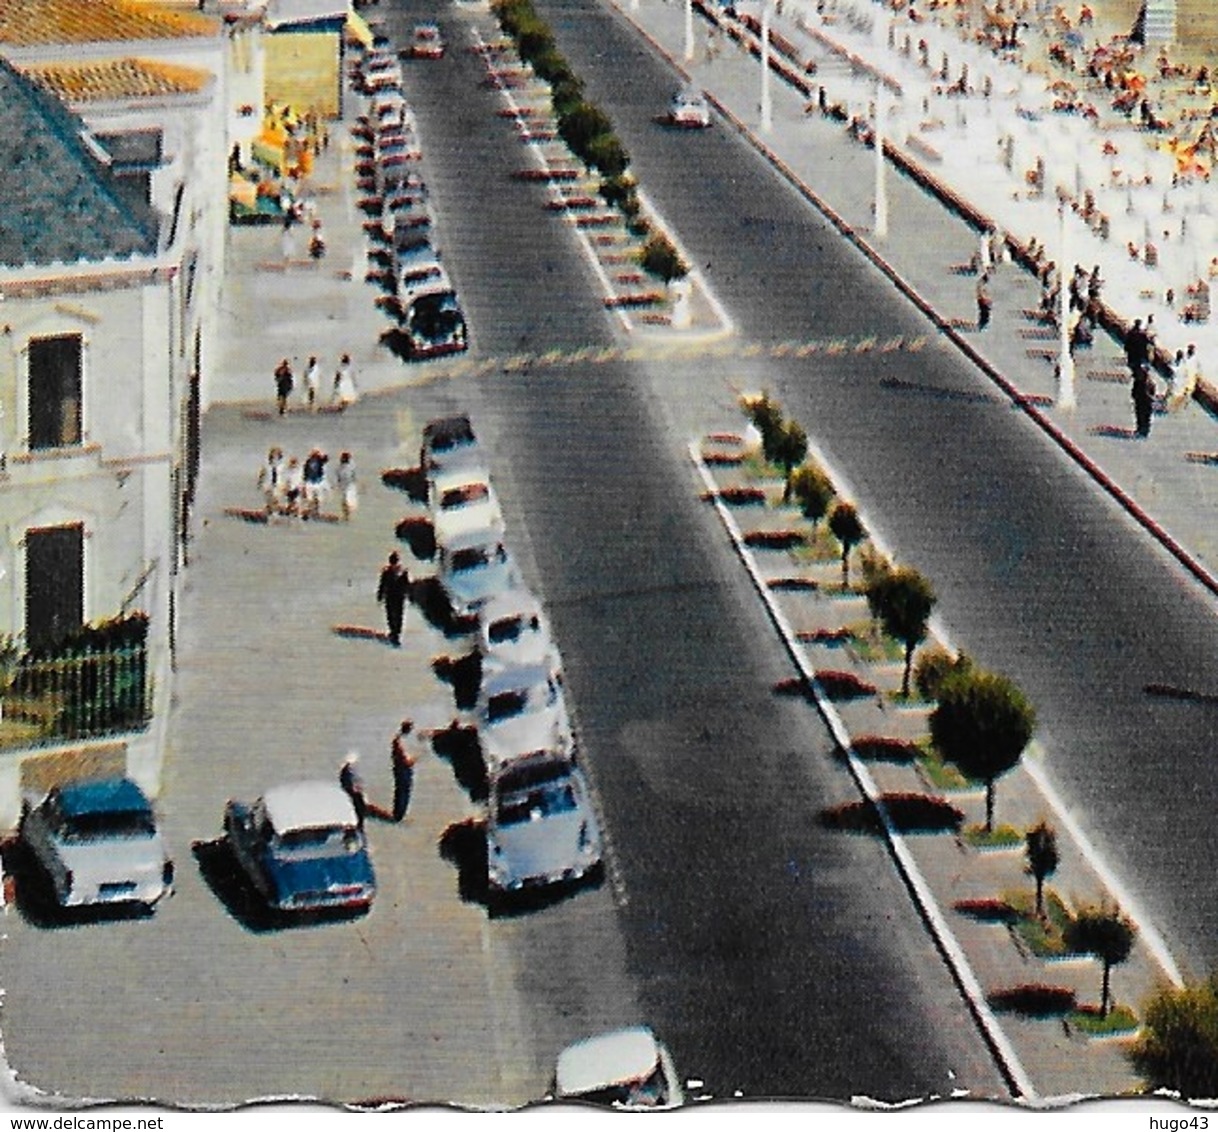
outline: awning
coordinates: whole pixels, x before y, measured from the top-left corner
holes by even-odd
[[[373,41],[373,33],[362,16],[353,10],[347,12],[345,24],[345,29],[347,36],[367,48],[371,48]]]

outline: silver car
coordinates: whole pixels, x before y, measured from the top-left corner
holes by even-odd
[[[575,1100],[627,1109],[671,1109],[684,1104],[684,1093],[669,1051],[647,1026],[634,1026],[589,1037],[564,1049],[557,1060],[554,1090],[555,1100]]]
[[[584,776],[565,759],[553,754],[540,754],[507,765],[492,777],[487,827],[489,904],[493,910],[512,894],[579,882],[598,874],[602,865],[602,840]]]
[[[509,591],[490,599],[479,609],[475,648],[480,656],[484,670],[511,665],[542,665],[557,677],[561,671],[561,658],[552,636],[548,620],[539,601],[529,590],[521,588]]]
[[[562,684],[545,665],[535,664],[485,668],[474,713],[483,760],[491,777],[509,762],[540,753],[554,754],[568,761],[575,761],[575,745]]]
[[[470,620],[481,606],[496,595],[519,587],[521,579],[514,560],[507,549],[501,532],[493,529],[481,529],[461,533],[437,548],[437,579],[448,601],[453,618],[458,622]]]
[[[21,824],[21,838],[50,882],[56,902],[63,908],[96,905],[127,904],[150,909],[173,889],[173,870],[148,799],[136,783],[122,776],[65,783],[52,788],[46,796],[26,813]]]

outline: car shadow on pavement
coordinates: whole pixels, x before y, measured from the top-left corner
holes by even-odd
[[[456,779],[474,802],[486,800],[489,792],[487,777],[476,729],[471,727],[462,727],[455,721],[449,727],[435,730],[432,734],[432,747],[436,754],[450,763]]]
[[[453,691],[454,701],[458,710],[471,710],[476,702],[481,681],[482,664],[480,655],[476,650],[456,658],[446,655],[435,657],[432,662],[432,670],[438,679],[450,685]]]
[[[33,927],[48,929],[70,928],[90,924],[144,919],[153,915],[152,910],[142,905],[122,904],[109,904],[84,907],[61,907],[55,897],[52,880],[20,838],[14,837],[0,847],[5,878],[11,878],[17,910],[24,920]]]
[[[478,818],[468,818],[449,825],[442,834],[438,843],[440,855],[443,859],[456,867],[458,875],[458,895],[463,902],[486,905],[488,892],[487,871],[487,848],[485,822]]]
[[[429,520],[418,517],[407,516],[396,525],[394,531],[396,538],[407,543],[411,552],[416,559],[425,561],[434,559],[436,552],[436,543],[433,525]]]
[[[581,892],[598,888],[603,884],[605,873],[602,863],[585,877],[546,885],[519,892],[507,893],[488,891],[486,899],[488,914],[492,919],[503,919],[524,916],[540,911],[572,898]]]
[[[418,467],[409,468],[391,468],[383,470],[381,474],[381,481],[386,487],[406,493],[412,500],[420,504],[426,502],[426,494],[425,479],[422,469]]]

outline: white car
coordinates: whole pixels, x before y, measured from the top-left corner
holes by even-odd
[[[491,529],[502,532],[504,527],[500,505],[489,475],[479,461],[470,466],[459,466],[442,468],[428,478],[427,491],[434,533],[437,544],[448,544],[457,534],[480,529]]]
[[[508,764],[524,758],[542,754],[556,755],[570,762],[575,761],[576,749],[563,688],[559,680],[544,665],[511,665],[484,669],[474,713],[474,720],[484,763],[491,778]]]
[[[580,771],[562,757],[547,753],[512,762],[491,779],[487,824],[488,873],[488,907],[493,911],[512,895],[573,885],[597,876],[602,869],[602,840],[585,779]]]
[[[437,544],[437,578],[447,600],[453,620],[460,622],[471,620],[483,604],[497,594],[520,587],[521,579],[517,566],[506,546],[501,532],[489,528],[464,532],[454,536],[447,543]]]
[[[151,804],[137,784],[122,776],[65,783],[52,788],[45,797],[24,814],[19,835],[39,867],[49,879],[55,900],[61,908],[102,905],[128,904],[149,910],[173,890],[173,868],[156,823]]]
[[[665,1109],[678,1107],[684,1103],[684,1093],[669,1051],[647,1026],[636,1026],[589,1037],[564,1049],[557,1059],[554,1092],[556,1100],[576,1100],[626,1109]]]
[[[711,116],[709,104],[705,96],[701,91],[691,88],[681,88],[673,97],[670,104],[667,120],[673,126],[684,128],[708,128],[711,124]]]
[[[561,679],[561,658],[552,636],[548,620],[538,599],[529,590],[521,588],[501,594],[487,601],[478,611],[475,648],[480,656],[484,671],[511,665],[540,665]]]

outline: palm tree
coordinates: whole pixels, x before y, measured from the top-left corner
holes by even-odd
[[[843,501],[834,506],[829,517],[829,528],[842,547],[842,590],[849,590],[849,556],[853,548],[867,537],[867,532],[853,504]]]
[[[1043,821],[1026,832],[1026,853],[1028,861],[1028,870],[1036,880],[1036,894],[1035,907],[1036,915],[1043,920],[1044,916],[1043,899],[1044,880],[1058,868],[1059,860],[1055,831]]]
[[[1017,764],[1034,731],[1035,712],[1020,690],[1006,677],[969,666],[950,674],[941,686],[937,705],[929,720],[931,738],[943,758],[957,766],[967,777],[986,782],[986,832],[993,831],[994,781]]]
[[[1103,965],[1101,1016],[1108,1017],[1110,1003],[1110,967],[1124,962],[1130,954],[1136,935],[1136,927],[1116,911],[1101,909],[1088,909],[1082,911],[1067,927],[1064,933],[1065,942],[1072,951],[1096,955]]]

